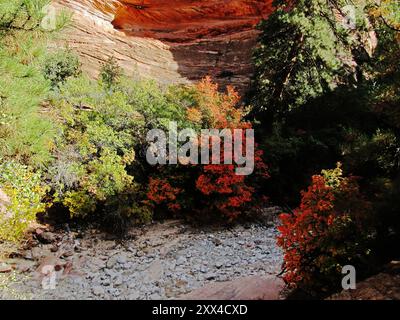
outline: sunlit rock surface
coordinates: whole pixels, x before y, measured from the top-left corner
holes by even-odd
[[[128,74],[143,78],[154,78],[163,83],[184,83],[202,78],[210,74],[220,85],[232,84],[242,92],[247,89],[253,69],[251,62],[251,54],[257,38],[256,24],[270,13],[272,6],[272,0],[168,0],[106,0],[54,0],[53,3],[58,7],[67,7],[74,12],[74,23],[63,35],[69,46],[77,50],[82,57],[84,69],[93,75],[97,75],[100,64],[113,54],[118,59]]]

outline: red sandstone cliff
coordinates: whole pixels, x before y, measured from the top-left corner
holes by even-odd
[[[199,79],[210,74],[221,85],[231,84],[243,91],[248,85],[252,72],[251,53],[256,43],[257,33],[254,26],[271,11],[272,0],[111,0],[53,0],[56,6],[68,7],[74,14],[73,27],[66,31],[64,38],[71,47],[76,49],[82,57],[84,68],[95,76],[101,62],[114,54],[128,73],[138,76],[154,78],[164,83],[182,83]]]

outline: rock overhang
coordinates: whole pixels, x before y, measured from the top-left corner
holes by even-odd
[[[210,74],[220,86],[233,85],[243,94],[248,88],[253,71],[252,52],[257,43],[257,35],[256,26],[260,20],[267,17],[272,10],[272,0],[144,0],[54,0],[59,5],[66,6],[76,14],[74,21],[74,32],[69,32],[66,38],[67,43],[75,47],[82,57],[85,69],[94,74],[107,56],[115,55],[129,73],[133,72],[141,76],[153,78],[163,83],[185,83],[198,80]]]

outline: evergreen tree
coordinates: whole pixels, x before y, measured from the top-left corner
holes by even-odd
[[[285,112],[299,106],[332,90],[341,84],[355,84],[360,80],[360,76],[356,61],[355,52],[360,45],[359,37],[355,36],[355,30],[354,21],[348,19],[350,12],[346,9],[347,1],[305,0],[296,1],[294,6],[291,2],[278,0],[275,4],[276,8],[273,14],[259,26],[262,31],[259,48],[255,51],[255,62],[257,70],[256,79],[257,92],[254,102],[257,110],[266,110],[273,113],[278,112]],[[355,10],[357,24],[365,26],[364,20],[359,17],[359,11]]]

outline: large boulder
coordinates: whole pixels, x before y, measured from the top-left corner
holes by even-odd
[[[251,276],[229,281],[209,284],[199,289],[193,291],[188,294],[181,296],[180,299],[185,300],[281,300],[282,298],[281,293],[284,288],[284,282],[280,278],[272,276],[261,277],[259,276]]]

